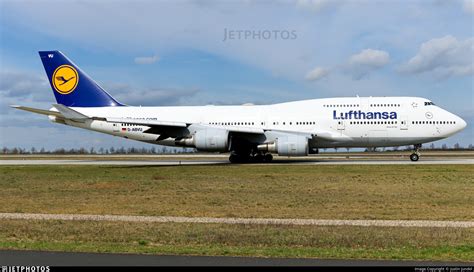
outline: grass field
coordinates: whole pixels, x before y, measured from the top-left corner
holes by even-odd
[[[474,170],[472,165],[326,165],[315,166],[294,165],[217,165],[213,166],[129,166],[0,166],[0,212],[60,213],[147,215],[231,217],[345,219],[390,219],[473,220],[474,186]],[[342,258],[459,260],[474,261],[474,229],[421,228],[273,226],[201,224],[97,222],[36,221],[4,220],[0,223],[0,248],[18,248],[110,252],[134,252],[164,254],[196,254]]]
[[[215,255],[238,256],[331,258],[384,259],[451,260],[474,261],[474,229],[412,228],[352,227],[257,226],[253,225],[189,224],[177,224],[169,223],[163,224],[141,223],[46,221],[28,221],[8,220],[0,224],[0,248],[72,251],[95,252],[117,252],[157,254]]]
[[[442,220],[472,220],[474,216],[472,205],[474,201],[474,168],[470,165],[391,165],[315,166],[291,165],[260,166],[254,165],[217,165],[213,166],[182,166],[178,167],[144,166],[1,166],[0,212],[65,213],[186,216],[294,218],[341,219],[419,219]]]

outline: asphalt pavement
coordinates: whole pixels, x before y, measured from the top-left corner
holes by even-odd
[[[12,266],[16,265],[33,266],[415,266],[419,267],[434,266],[474,266],[474,263],[460,262],[424,261],[394,260],[348,260],[324,259],[272,258],[240,257],[204,256],[174,256],[152,255],[128,254],[88,253],[55,252],[37,251],[0,250],[0,266]]]

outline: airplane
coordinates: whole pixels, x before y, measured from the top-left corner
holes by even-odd
[[[152,144],[183,147],[193,147],[200,151],[230,153],[229,159],[230,163],[259,162],[271,162],[275,153],[281,156],[305,156],[318,153],[319,148],[364,148],[387,147],[413,145],[414,149],[410,157],[411,161],[419,161],[421,144],[449,137],[466,128],[466,122],[456,115],[441,108],[428,99],[417,97],[350,97],[315,99],[265,105],[255,105],[249,104],[230,106],[182,106],[138,107],[125,105],[116,100],[60,51],[40,51],[39,54],[57,102],[48,110],[13,105],[14,108],[48,116],[49,120],[53,122]]]

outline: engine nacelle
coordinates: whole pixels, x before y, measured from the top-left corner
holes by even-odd
[[[202,151],[220,152],[224,152],[228,151],[229,147],[229,131],[222,129],[202,129],[204,130],[199,130],[190,138],[186,138],[175,141],[176,145],[194,147]]]
[[[218,151],[223,152],[228,151],[229,145],[229,131],[222,129],[203,129],[205,130],[200,130],[195,133],[194,138],[194,142],[195,146],[198,150],[209,151]]]
[[[309,146],[307,137],[294,135],[287,136],[279,137],[272,143],[266,143],[257,146],[260,151],[266,151],[276,153],[281,156],[307,156],[309,152]]]

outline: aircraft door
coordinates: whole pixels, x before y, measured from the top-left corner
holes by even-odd
[[[338,121],[337,126],[337,130],[345,130],[345,125],[344,120],[338,120],[337,123]]]
[[[112,124],[113,132],[120,132],[120,128],[118,123],[114,123]]]
[[[402,115],[400,121],[400,130],[408,130],[408,119],[406,115]]]

